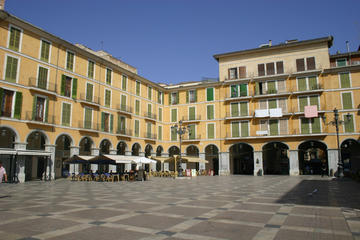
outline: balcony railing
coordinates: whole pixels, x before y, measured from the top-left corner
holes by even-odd
[[[29,77],[29,81],[28,85],[36,90],[43,91],[41,92],[46,92],[54,94],[56,94],[57,89],[57,85],[56,83],[52,83],[47,81],[43,81],[43,80],[31,77],[30,79]]]
[[[341,67],[345,67],[357,65],[360,65],[360,61],[350,61],[350,63],[347,59],[346,64],[347,65],[341,66],[337,66],[337,63],[335,62],[331,62],[330,65],[331,68]]]
[[[116,108],[117,108],[118,111],[124,113],[131,114],[133,111],[132,107],[124,104],[118,104]]]
[[[132,136],[132,130],[130,129],[117,129],[116,134],[121,135],[128,136]]]
[[[100,127],[99,129],[99,124],[97,123],[95,123],[91,121],[79,121],[78,123],[78,127],[83,130],[95,131],[99,131]]]
[[[144,138],[149,139],[156,140],[157,136],[156,134],[149,132],[145,132],[144,134]]]
[[[92,105],[99,105],[100,103],[100,97],[91,96],[84,94],[86,93],[81,93],[80,96],[80,100],[86,103],[88,103]]]
[[[249,112],[249,114],[243,115],[240,114],[242,113],[234,114],[230,112],[226,112],[226,118],[251,118],[253,117],[253,113]]]
[[[144,117],[149,119],[156,120],[157,116],[157,115],[151,112],[147,112],[147,111],[143,113],[143,115]]]
[[[199,134],[193,134],[191,135],[184,135],[186,136],[182,137],[182,141],[186,142],[195,141],[200,141],[201,139],[201,135]]]
[[[249,92],[241,94],[233,94],[227,93],[226,98],[225,96],[225,100],[230,101],[228,100],[242,99],[251,98],[253,94],[250,90]]]
[[[44,124],[55,124],[55,116],[53,115],[49,115],[45,116],[45,114],[41,115],[37,114],[38,113],[34,113],[31,111],[27,111],[25,116],[25,120],[29,121],[33,123]]]
[[[182,121],[186,122],[199,121],[201,120],[201,115],[194,115],[190,116],[190,115],[188,116],[182,116]]]

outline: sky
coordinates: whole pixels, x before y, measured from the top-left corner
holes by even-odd
[[[329,53],[346,52],[346,41],[349,41],[350,51],[356,51],[360,44],[360,0],[305,0],[301,1],[295,0],[186,0],[50,0],[6,0],[5,10],[28,22],[72,43],[80,43],[94,50],[104,50],[125,62],[137,68],[140,75],[154,82],[170,84],[191,81],[199,81],[204,77],[218,78],[218,63],[212,56],[216,54],[253,48],[272,40],[274,45],[289,39],[305,40],[332,35],[334,39],[334,44]]]

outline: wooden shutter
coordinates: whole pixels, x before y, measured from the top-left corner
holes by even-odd
[[[239,104],[237,103],[232,103],[230,104],[231,110],[231,117],[235,117],[239,116]]]
[[[177,109],[172,109],[171,112],[171,122],[177,122]]]
[[[247,92],[247,84],[240,84],[240,96],[247,96],[248,95]]]
[[[304,107],[308,105],[308,101],[307,97],[300,97],[298,98],[299,102],[299,112],[304,112]]]
[[[19,119],[21,119],[22,103],[22,92],[16,92],[15,102],[14,117],[14,118]],[[0,98],[0,102],[2,99],[2,95]],[[0,109],[2,109],[1,107]]]
[[[315,105],[316,105],[318,110],[320,110],[319,101],[319,97],[317,96],[310,96],[309,98],[310,102],[310,106]]]
[[[263,131],[268,131],[268,121],[266,120],[261,120],[260,123],[260,130]]]
[[[279,123],[280,127],[280,135],[285,135],[287,134],[287,130],[288,126],[287,127],[288,123],[288,120],[286,119],[280,119]]]
[[[258,76],[265,76],[265,65],[263,64],[258,64]]]
[[[310,90],[314,90],[318,89],[317,78],[316,76],[311,76],[313,77],[308,77],[309,89]]]
[[[189,95],[190,95],[188,90],[187,92],[186,90],[186,103],[189,103]]]
[[[283,74],[284,73],[283,62],[284,61],[278,61],[277,63],[276,61],[276,66],[277,74]]]
[[[311,121],[311,125],[312,133],[320,133],[321,131],[320,122],[320,118],[312,118]]]
[[[343,109],[351,109],[353,108],[352,103],[352,99],[351,92],[345,92],[347,93],[342,93]]]
[[[246,102],[240,102],[240,110],[241,116],[248,116],[248,103]]]
[[[215,129],[214,124],[208,124],[207,127],[207,131],[208,135],[207,138],[210,139],[214,139],[214,134],[215,136],[214,132],[215,134]]]
[[[349,73],[342,73],[338,74],[340,75],[341,88],[350,88],[351,86],[350,82],[350,78]]]
[[[162,140],[162,126],[158,126],[158,140]]]
[[[270,99],[272,100],[268,100],[268,108],[271,109],[277,108],[277,100],[275,99]]]
[[[136,81],[136,95],[138,95],[139,97],[140,93],[140,86],[141,88],[140,82]]]
[[[246,66],[242,66],[240,67],[239,68],[239,77],[240,79],[245,78],[246,78]]]
[[[91,129],[92,127],[92,109],[88,108],[85,108],[85,119],[84,128]]]
[[[301,118],[301,134],[309,134],[310,132],[309,123],[309,119],[305,118]]]
[[[66,76],[64,75],[62,75],[61,84],[61,95],[64,96],[65,96],[65,92],[66,82]]]
[[[282,109],[282,113],[285,114],[283,113],[287,113],[287,109],[286,100],[288,99],[284,98],[280,98],[282,99],[278,99],[278,107]]]
[[[9,48],[15,51],[19,51],[20,41],[20,36],[21,32],[20,30],[13,27],[10,28],[10,33]]]
[[[177,132],[175,131],[178,131],[174,128],[171,128],[171,141],[176,141],[177,139]]]
[[[179,92],[176,92],[176,103],[174,104],[179,104]]]
[[[62,108],[62,125],[67,126],[69,126],[70,118],[70,106],[72,105],[65,103],[63,103]]]
[[[307,70],[315,70],[315,57],[311,57],[306,59],[307,65]]]
[[[150,104],[148,104],[148,114],[147,114],[150,118],[152,114],[152,105]]]
[[[237,137],[241,136],[239,134],[239,122],[233,122],[231,123],[232,133],[232,137]]]
[[[111,91],[109,90],[105,90],[105,105],[106,107],[110,107],[111,97]]]
[[[259,82],[256,82],[255,85],[255,95],[259,95],[260,93],[260,86]]]
[[[197,89],[194,90],[195,98],[194,102],[197,102]]]
[[[196,116],[195,115],[195,107],[189,107],[189,120],[195,120]]]
[[[151,126],[152,128],[151,124],[152,123],[147,123],[147,137],[150,138],[151,138],[151,131],[152,133],[151,129],[152,131]]]
[[[148,99],[151,100],[152,100],[152,87],[150,86],[148,86]]]
[[[73,84],[72,89],[72,98],[75,99],[76,99],[77,95],[77,79],[75,78],[72,79],[73,83],[72,81]]]
[[[241,122],[241,136],[244,137],[248,137],[249,135],[249,130],[248,125],[249,127],[249,122],[247,121],[243,121],[245,122]]]
[[[139,100],[135,100],[135,114],[138,115],[139,115],[140,109],[140,101]]]
[[[270,130],[270,134],[271,136],[278,135],[278,120],[269,120]]]
[[[41,67],[39,67],[38,78],[38,83],[37,87],[41,88],[42,89],[46,89],[47,85],[48,69]]]
[[[266,66],[266,71],[267,75],[274,75],[275,73],[275,69],[273,61],[272,63],[267,63]]]
[[[213,101],[214,99],[214,89],[212,88],[207,88],[207,101]]]
[[[351,116],[350,120],[348,120],[346,119],[346,115],[343,115],[344,119],[344,131],[347,132],[354,132],[354,120],[353,115],[349,115]]]
[[[298,87],[298,91],[305,91],[307,90],[306,83],[306,78],[304,77],[302,78],[297,78]]]
[[[7,58],[6,71],[5,76],[5,80],[12,82],[16,82],[17,70],[18,64],[18,60],[19,59],[8,56]]]
[[[164,104],[164,93],[162,93],[162,104]]]
[[[0,115],[2,115],[2,111],[4,103],[3,100],[4,93],[4,89],[2,88],[0,88]]]
[[[209,120],[214,119],[214,106],[212,105],[207,105],[207,119]]]
[[[127,76],[124,76],[123,74],[122,79],[122,90],[126,91],[127,87]]]
[[[45,112],[45,122],[48,122],[49,106],[49,100],[47,97],[46,99],[45,103],[46,101]]]
[[[305,71],[305,63],[303,58],[301,59],[296,59],[296,62],[297,72]]]
[[[277,81],[278,91],[279,93],[286,92],[286,85],[285,80],[279,80]]]
[[[111,85],[112,80],[111,77],[112,70],[107,68],[106,71],[106,83],[110,85]]]
[[[123,134],[123,131],[121,127],[122,125],[122,116],[118,115],[118,120],[117,129],[117,133]]]
[[[139,120],[135,120],[135,124],[134,129],[135,127],[134,135],[137,137],[139,137]]]

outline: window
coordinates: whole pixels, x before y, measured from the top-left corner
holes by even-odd
[[[122,75],[122,90],[126,91],[127,89],[127,76],[126,75]]]
[[[265,131],[269,134],[267,135],[279,135],[279,134],[283,135],[287,134],[288,130],[288,120],[286,119],[272,119],[270,120],[261,120],[260,123],[260,129],[261,131]]]
[[[171,109],[171,122],[177,122],[177,109]]]
[[[255,89],[255,95],[273,94],[275,94],[278,92],[277,85],[277,81],[267,81],[265,82],[256,82]],[[284,92],[285,85],[284,87],[284,82],[282,86]]]
[[[48,104],[49,106],[48,100],[47,98],[39,96],[34,96],[33,109],[33,115],[32,120],[43,122],[47,122],[48,112]]]
[[[127,100],[127,96],[125,95],[121,95],[121,105],[120,110],[125,111],[127,111],[127,102],[126,104]]]
[[[214,99],[214,88],[208,88],[206,89],[207,97],[207,101],[213,101]]]
[[[87,83],[86,86],[86,101],[91,102],[93,101],[93,91],[94,87],[93,89],[93,84],[89,83]]]
[[[345,92],[341,93],[342,97],[342,101],[343,109],[351,109],[353,108],[352,99],[352,93],[350,92]]]
[[[299,72],[307,70],[315,70],[316,68],[315,61],[315,57],[308,57],[310,58],[306,58],[296,59],[296,62],[297,72]]]
[[[93,61],[89,60],[88,63],[88,78],[89,78],[93,79],[94,77],[95,63]]]
[[[258,64],[258,76],[272,75],[277,74],[283,74],[284,72],[283,62],[281,61],[277,61],[279,62],[272,62],[264,64]],[[275,68],[276,66],[276,70]]]
[[[197,100],[197,91],[195,90],[190,90],[188,91],[187,92],[187,103],[195,103]]]
[[[248,96],[248,85],[246,84],[240,84],[238,85],[231,85],[230,88],[231,93],[230,93],[232,98]]]
[[[237,79],[238,78],[237,69],[238,68],[231,68],[227,71],[229,71],[229,77],[230,81],[232,79]]]
[[[139,120],[135,120],[134,123],[134,133],[135,137],[139,137]]]
[[[72,71],[73,71],[74,65],[74,60],[75,56],[74,53],[73,53],[69,51],[67,51],[66,65],[66,69]]]
[[[248,103],[246,102],[240,102],[238,103],[232,103],[230,104],[231,112],[231,117],[246,116],[248,116]]]
[[[348,73],[339,73],[340,83],[340,87],[343,88],[349,88],[351,87],[350,74],[351,73],[346,72]]]
[[[70,126],[71,112],[71,104],[63,102],[62,107],[62,125],[65,126]]]
[[[84,109],[85,113],[83,114],[85,114],[84,119],[84,128],[89,129],[93,128],[92,127],[92,115],[93,109],[85,107]]]
[[[170,96],[170,97],[169,101],[170,99],[169,105],[175,105],[179,103],[179,97],[178,92],[172,92]]]
[[[276,82],[274,81],[268,81],[267,84],[267,94],[273,94],[277,93],[276,86]]]
[[[350,118],[350,120],[347,120],[347,118],[346,114],[343,115],[344,125],[344,132],[349,133],[351,133],[355,132],[354,117],[351,113]]]
[[[191,106],[193,107],[189,107],[188,112],[189,110],[189,115],[188,120],[196,120],[196,111],[195,106]]]
[[[150,118],[152,118],[152,105],[150,104],[148,104],[148,109],[147,116]]]
[[[61,94],[62,96],[71,97],[74,99],[76,99],[77,93],[77,80],[76,78],[72,78],[65,75],[62,75],[61,88]]]
[[[117,129],[118,129],[117,133],[125,135],[126,133],[126,118],[124,116],[118,115],[118,125]]]
[[[16,51],[20,51],[21,36],[22,30],[19,29],[12,26],[10,28],[10,34],[8,47],[13,50]]]
[[[258,76],[265,76],[265,64],[258,64]]]
[[[158,126],[158,140],[162,141],[162,126]]]
[[[214,119],[214,105],[207,105],[207,119],[210,120]]]
[[[267,63],[266,66],[266,75],[274,75],[275,73],[275,66],[273,62],[271,63]]]
[[[317,80],[317,77],[315,76],[311,76],[309,77],[305,77],[297,78],[298,87],[298,91],[315,90],[319,89],[322,87],[318,84]]]
[[[175,128],[171,128],[171,141],[176,141],[177,139],[177,129]]]
[[[135,113],[136,115],[140,115],[140,101],[139,100],[135,100]]]
[[[136,95],[139,96],[140,96],[140,92],[141,84],[139,81],[136,81]]]
[[[299,110],[300,112],[304,112],[305,105],[306,106],[311,106],[316,105],[318,110],[320,110],[319,97],[318,95],[311,95],[313,96],[298,97],[299,105]]]
[[[150,86],[148,86],[148,99],[151,100],[152,100],[152,87]]]
[[[283,62],[281,61],[277,62],[276,61],[276,66],[277,74],[283,74],[284,72]]]
[[[158,120],[161,121],[162,121],[162,111],[163,113],[162,108],[159,107],[158,112],[158,117],[159,115]]]
[[[239,67],[239,78],[241,79],[246,78],[246,66],[243,66]]]
[[[189,131],[188,129],[188,134],[190,135],[188,135],[190,140],[192,140],[196,139],[196,128],[195,124],[189,124],[188,127]]]
[[[40,60],[47,62],[49,62],[50,54],[50,49],[51,43],[44,40],[41,40],[41,47],[40,56]]]
[[[347,65],[347,61],[344,57],[344,59],[336,59],[336,66],[339,67],[346,66]]]
[[[215,124],[213,123],[208,123],[207,126],[207,139],[214,139],[215,137]]]
[[[111,103],[111,90],[105,89],[105,96],[104,103],[105,107],[110,107]]]
[[[249,135],[249,122],[247,121],[243,121],[239,122],[231,122],[231,125],[232,137],[248,137]]]
[[[112,81],[112,70],[108,68],[106,68],[106,83],[109,85],[111,85]]]
[[[108,132],[112,132],[113,130],[113,114],[105,113],[107,112],[101,112],[101,131]]]
[[[164,97],[163,92],[158,91],[158,102],[159,104],[163,104],[164,102],[163,98],[164,100]]]
[[[16,92],[1,88],[0,89],[0,107],[1,113],[0,111],[0,116],[7,117],[13,117],[19,119],[20,119],[21,115],[22,103],[22,93],[20,92]],[[15,98],[15,104],[14,101],[14,96]]]
[[[39,66],[38,72],[37,87],[43,89],[47,89],[48,73],[48,69],[43,67]]]
[[[151,123],[147,123],[147,132],[146,137],[148,138],[152,138],[152,135],[151,137],[152,133],[152,124]]]
[[[302,118],[300,119],[301,123],[301,134],[307,134],[314,133],[312,134],[321,133],[321,122],[319,117],[317,118]]]
[[[17,82],[17,77],[18,65],[19,59],[14,57],[8,56],[6,57],[6,62],[5,79],[6,81],[13,82]]]

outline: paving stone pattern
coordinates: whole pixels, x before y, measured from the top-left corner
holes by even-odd
[[[187,179],[154,178],[145,182],[118,182],[114,183],[92,182],[74,182],[64,179],[48,182],[29,182],[22,184],[0,184],[0,240],[24,240],[49,239],[53,240],[74,239],[78,240],[103,239],[113,240],[117,239],[168,240],[184,239],[197,240],[247,239],[258,240],[276,240],[325,239],[329,240],[354,239],[360,240],[360,184],[350,180],[338,180],[313,176],[290,177],[286,176],[266,176],[262,177],[242,176],[206,177]]]

